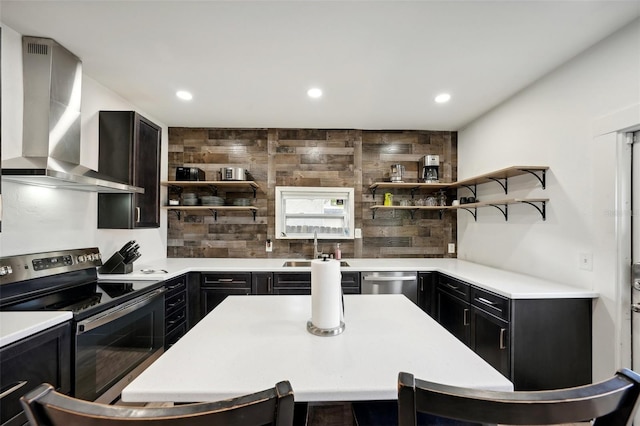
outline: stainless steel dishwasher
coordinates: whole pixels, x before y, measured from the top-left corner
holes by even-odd
[[[361,294],[403,294],[412,301],[417,304],[417,272],[413,271],[392,271],[390,272],[387,271],[383,272],[361,272]]]

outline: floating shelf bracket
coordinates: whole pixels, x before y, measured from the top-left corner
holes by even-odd
[[[375,186],[370,188],[370,193],[371,191],[374,201],[375,199],[376,193],[377,187],[378,186]],[[375,215],[375,210],[374,213]]]
[[[489,177],[486,179],[488,179],[497,183],[503,188],[505,194],[509,193],[508,192],[508,178],[501,178]]]
[[[218,210],[216,209],[209,209],[209,210],[212,214],[214,217],[214,221],[217,221],[218,217]],[[256,221],[257,210],[256,212],[256,210],[252,210],[251,209],[254,222]]]
[[[493,207],[494,207],[500,211],[503,215],[505,219],[505,221],[508,221],[508,204],[488,204]]]
[[[540,205],[541,206],[536,205],[534,202],[526,201],[521,201],[521,202],[532,206],[537,209],[539,213],[540,213],[543,220],[544,221],[546,221],[546,201],[539,201]]]
[[[178,221],[181,219],[181,211],[179,210],[170,210],[172,211],[176,214]]]
[[[470,208],[461,207],[460,209],[468,211],[473,217],[475,222],[477,222],[477,208],[473,208],[473,212]]]
[[[546,170],[544,169],[540,170],[524,169],[520,169],[521,171],[529,173],[535,177],[537,178],[541,185],[542,189],[546,189]],[[539,175],[535,172],[540,172],[540,175]]]
[[[463,184],[465,185],[460,185],[466,188],[471,191],[474,197],[474,198],[478,196],[476,195],[477,185],[475,184],[471,185]]]

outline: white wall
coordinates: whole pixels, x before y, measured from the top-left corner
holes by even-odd
[[[166,257],[166,242],[167,228],[166,211],[161,211],[161,228],[138,230],[97,230],[97,194],[68,190],[42,188],[3,181],[2,187],[3,205],[2,230],[0,234],[0,256],[51,250],[97,246],[105,258],[109,256],[128,240],[135,239],[139,243],[142,256],[137,262]],[[5,25],[2,26],[2,158],[11,158],[20,155],[22,134],[22,78],[21,35]],[[161,152],[163,157],[161,176],[167,177],[166,153],[168,149],[167,127],[85,74],[83,78],[82,97],[81,164],[96,170],[98,165],[98,110],[136,110],[163,127]]]
[[[615,135],[595,137],[593,128],[599,117],[640,103],[640,20],[630,25],[584,52],[460,131],[458,142],[459,165],[458,178],[462,179],[512,165],[549,165],[546,191],[532,177],[520,177],[509,180],[509,198],[523,196],[549,198],[546,221],[531,207],[524,205],[510,206],[508,223],[498,210],[491,208],[479,209],[477,222],[463,210],[458,213],[458,240],[459,258],[596,290],[602,294],[594,309],[594,379],[608,377],[627,358],[618,352],[622,343],[616,337],[620,328],[620,317],[615,265],[616,247],[615,230],[616,150]],[[483,200],[505,197],[496,183],[479,186],[478,199]],[[593,254],[593,267],[592,271],[579,269],[579,253]]]

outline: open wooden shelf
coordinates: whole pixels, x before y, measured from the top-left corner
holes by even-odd
[[[256,214],[259,208],[252,206],[223,206],[209,205],[187,206],[180,205],[176,206],[170,205],[172,206],[162,206],[162,208],[167,210],[174,211],[180,220],[181,212],[186,214],[188,212],[208,210],[214,215],[214,219],[217,220],[217,211],[229,211],[233,212],[244,211],[248,211],[252,212],[254,221],[256,220]]]
[[[161,185],[180,189],[181,190],[186,187],[205,187],[210,189],[214,194],[217,193],[218,188],[225,188],[248,189],[252,190],[255,198],[258,190],[264,192],[256,182],[252,181],[162,181]]]
[[[416,191],[429,190],[453,189],[463,187],[469,189],[476,197],[477,185],[492,182],[496,182],[504,189],[505,195],[508,194],[508,179],[514,177],[528,174],[534,176],[540,184],[542,189],[546,189],[546,171],[550,168],[547,166],[513,166],[459,181],[448,183],[441,182],[437,183],[384,182],[374,182],[369,188],[375,198],[376,189],[409,189],[413,198]],[[506,220],[508,220],[508,206],[514,204],[527,204],[533,206],[541,215],[543,220],[546,220],[546,203],[550,200],[546,198],[507,198],[509,199],[491,200],[452,206],[390,206],[378,205],[370,207],[374,220],[376,211],[381,210],[409,210],[413,219],[415,211],[424,210],[432,210],[439,211],[441,218],[444,211],[462,209],[468,211],[474,216],[474,220],[477,220],[477,208],[492,207],[496,208],[502,212]]]

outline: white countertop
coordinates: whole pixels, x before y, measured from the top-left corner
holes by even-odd
[[[446,330],[403,295],[345,295],[345,330],[341,335],[320,338],[307,332],[306,323],[311,317],[311,296],[282,296],[269,295],[247,297],[229,296],[122,391],[122,399],[126,402],[194,402],[219,400],[268,388],[283,380],[289,380],[293,388],[296,402],[331,401],[392,400],[397,398],[397,376],[400,371],[410,372],[421,379],[453,385],[485,389],[513,391],[512,383]]]
[[[65,311],[39,311],[35,312],[0,312],[0,348],[44,330],[69,320],[72,318],[72,313]]]
[[[558,298],[596,298],[600,295],[594,291],[527,275],[502,270],[458,259],[424,258],[388,259],[384,258],[360,259],[343,259],[351,266],[342,268],[343,271],[417,271],[422,272],[437,271],[509,298],[514,299]],[[210,258],[166,258],[135,266],[134,272],[126,275],[127,279],[168,279],[189,272],[288,272],[310,271],[311,267],[284,267],[283,263],[288,259]],[[101,275],[101,279],[123,280],[123,275]],[[145,269],[153,269],[155,273],[141,273]]]

